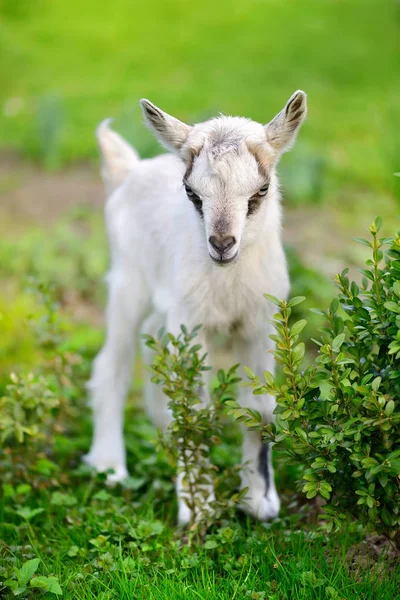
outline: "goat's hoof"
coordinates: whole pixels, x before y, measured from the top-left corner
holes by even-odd
[[[110,460],[103,460],[96,458],[91,452],[83,457],[83,462],[95,468],[97,472],[102,473],[112,470],[113,472],[107,474],[106,484],[111,487],[127,478],[129,474],[125,465],[119,462]]]
[[[190,509],[187,505],[183,500],[179,500],[178,513],[178,524],[180,527],[184,527],[188,525],[191,521],[192,517],[192,513]]]
[[[182,527],[186,526],[192,522],[192,512],[184,500],[180,499],[178,501],[178,525]],[[210,505],[210,503],[215,501],[215,496],[214,491],[211,486],[209,496],[201,510],[197,514],[196,518],[194,520],[195,523],[205,518],[209,517],[213,513],[213,509]]]
[[[244,503],[240,506],[241,510],[247,514],[261,521],[266,521],[274,519],[278,517],[280,509],[280,503],[279,498],[275,490],[274,490],[266,495],[259,495],[249,496],[244,499]]]

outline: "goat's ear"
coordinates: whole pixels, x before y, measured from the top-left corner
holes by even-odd
[[[140,102],[146,124],[152,129],[163,145],[169,150],[177,152],[182,148],[189,134],[191,127],[182,122],[161,110],[146,99],[142,99]]]
[[[275,116],[273,120],[265,126],[267,139],[270,145],[279,153],[289,150],[295,141],[298,131],[306,116],[307,112],[307,96],[304,91],[298,90],[291,96],[283,110]]]

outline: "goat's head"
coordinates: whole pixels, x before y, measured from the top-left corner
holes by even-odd
[[[276,181],[275,168],[281,154],[291,148],[307,112],[306,93],[297,90],[291,97],[284,108],[266,126],[244,118],[221,116],[194,126],[189,126],[164,112],[147,100],[140,100],[146,122],[166,148],[178,154],[187,166],[183,181],[187,196],[203,222],[210,256],[217,264],[224,265],[232,262],[238,257],[241,246],[251,244],[256,238],[265,217],[269,197],[276,192]]]

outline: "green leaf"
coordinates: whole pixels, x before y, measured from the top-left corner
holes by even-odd
[[[46,475],[50,475],[53,473],[51,472],[56,472],[60,470],[60,467],[56,464],[48,459],[42,458],[37,461],[36,466],[36,471],[42,474]]]
[[[16,487],[16,491],[15,489],[17,495],[24,495],[28,494],[31,491],[32,487],[28,484],[20,484]]]
[[[219,543],[215,540],[207,540],[204,545],[204,549],[208,550],[209,549],[213,549],[218,547]]]
[[[264,297],[268,300],[274,304],[279,307],[281,307],[282,303],[279,299],[272,295],[268,294],[264,294]]]
[[[246,374],[250,380],[254,380],[256,377],[255,373],[248,367],[247,366],[243,366],[243,368]]]
[[[275,385],[275,381],[274,377],[269,371],[265,371],[264,374],[265,383],[269,386],[273,386]]]
[[[372,244],[368,240],[361,238],[353,238],[353,242],[354,241],[358,243],[362,244],[369,247],[370,248],[372,248]]]
[[[386,405],[385,408],[385,414],[387,417],[391,416],[394,411],[395,405],[395,404],[393,400],[389,400]]]
[[[131,476],[127,476],[121,483],[123,488],[127,489],[136,490],[140,489],[146,482],[147,480],[144,478],[136,478]]]
[[[93,499],[101,501],[108,501],[113,497],[107,491],[103,489],[96,493],[93,497]]]
[[[75,545],[74,545],[70,547],[67,553],[69,555],[67,556],[73,557],[77,556],[79,553],[79,548]]]
[[[305,484],[302,489],[303,492],[307,492],[312,490],[316,490],[317,488],[317,483],[315,482],[310,482],[306,484]]]
[[[373,508],[375,506],[375,502],[373,498],[371,496],[367,496],[366,501],[369,508]]]
[[[290,334],[291,338],[293,336],[299,335],[306,325],[307,323],[308,322],[304,319],[302,319],[295,323],[294,324],[291,328],[290,330]]]
[[[345,339],[345,333],[342,333],[337,336],[336,336],[332,342],[332,350],[336,353],[338,353]]]
[[[57,595],[62,595],[62,589],[60,585],[57,577],[51,576],[45,577],[47,576],[39,576],[32,579],[29,585],[34,588],[38,588],[50,593]]]
[[[298,297],[294,297],[289,301],[287,306],[290,308],[291,308],[301,303],[306,300],[306,297],[304,296],[296,296]]]
[[[393,285],[393,290],[395,294],[399,297],[400,297],[400,280],[396,281],[395,282]]]
[[[301,362],[305,354],[305,343],[301,342],[295,346],[292,351],[293,356],[296,362]]]
[[[374,277],[373,273],[369,270],[365,269],[360,269],[360,273],[362,274],[368,279],[373,282],[374,281]]]
[[[5,583],[5,585],[11,589],[14,595],[14,596],[18,596],[26,591],[26,586],[24,586],[18,587],[18,583],[14,580],[7,580],[3,583]]]
[[[123,565],[126,571],[134,571],[136,568],[136,563],[134,559],[132,557],[128,556],[123,561]]]
[[[24,519],[28,521],[29,521],[39,514],[45,511],[44,510],[43,508],[30,509],[29,507],[22,507],[16,511],[16,515],[17,514]]]
[[[388,310],[395,313],[400,314],[400,304],[393,301],[389,301],[384,303],[384,307]]]
[[[283,420],[287,420],[292,414],[293,413],[293,409],[290,408],[288,409],[282,413],[281,417]]]
[[[388,481],[388,477],[386,473],[384,473],[380,472],[378,475],[378,480],[381,486],[384,488],[386,487]]]
[[[381,383],[381,377],[379,376],[375,378],[372,383],[372,387],[373,391],[377,391],[378,390]]]
[[[379,215],[375,220],[374,222],[376,230],[376,232],[379,232],[381,228],[382,224],[382,219]]]
[[[56,491],[51,496],[51,504],[57,506],[63,506],[70,507],[76,504],[77,504],[77,499],[72,495],[63,493]]]
[[[33,576],[37,569],[40,563],[40,559],[36,558],[35,559],[31,559],[25,562],[21,568],[22,569],[14,569],[17,576],[19,585],[24,586],[28,583]]]

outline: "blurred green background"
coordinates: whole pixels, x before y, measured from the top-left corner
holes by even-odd
[[[101,278],[107,266],[107,248],[101,216],[103,197],[97,170],[98,158],[93,130],[104,117],[115,117],[115,127],[145,156],[154,155],[160,148],[142,124],[137,100],[145,96],[175,116],[192,123],[219,113],[242,115],[265,123],[278,112],[295,89],[304,89],[309,95],[309,116],[291,153],[284,156],[280,167],[285,207],[285,240],[292,270],[293,292],[309,296],[308,306],[324,303],[334,292],[328,280],[345,264],[361,266],[364,250],[351,242],[352,236],[362,236],[375,215],[382,214],[389,234],[397,229],[400,198],[400,179],[392,176],[400,167],[400,2],[396,0],[207,0],[195,3],[182,0],[110,1],[0,0],[0,279],[0,313],[3,330],[0,354],[5,369],[30,361],[28,335],[22,318],[31,308],[23,286],[28,274],[54,283],[60,302],[77,324],[90,322],[93,346],[101,340],[101,308],[105,299]]]

